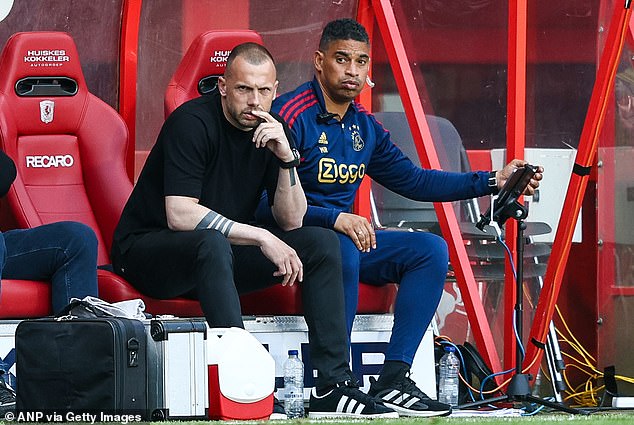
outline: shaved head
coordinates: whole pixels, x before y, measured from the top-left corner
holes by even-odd
[[[252,42],[246,42],[238,45],[232,50],[228,58],[225,72],[225,76],[228,76],[232,71],[233,63],[238,56],[246,62],[252,65],[260,65],[269,60],[275,67],[275,62],[269,51],[262,45]]]

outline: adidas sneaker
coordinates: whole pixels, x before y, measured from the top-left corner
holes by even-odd
[[[309,418],[356,418],[360,419],[364,418],[368,419],[373,418],[398,418],[398,414],[393,410],[385,406],[380,402],[360,391],[358,387],[348,381],[338,384],[335,388],[320,396],[318,396],[314,388],[311,393],[310,401]]]
[[[433,400],[417,387],[414,381],[409,378],[409,374],[402,375],[402,377],[386,386],[381,386],[375,378],[370,377],[371,386],[368,394],[381,402],[386,406],[396,411],[400,416],[421,417],[446,416],[450,414],[452,410],[450,405],[438,402]]]

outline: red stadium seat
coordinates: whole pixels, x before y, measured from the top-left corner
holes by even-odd
[[[104,265],[110,263],[109,255],[114,229],[132,188],[125,169],[125,157],[128,141],[128,133],[125,123],[115,110],[88,91],[74,42],[68,34],[60,32],[15,33],[7,42],[0,58],[0,146],[14,161],[18,170],[17,178],[6,197],[17,226],[26,228],[63,220],[73,220],[87,224],[95,231],[99,244],[98,264]],[[49,283],[11,280],[2,280],[0,300],[0,318],[15,318],[36,317],[51,314]],[[100,297],[111,302],[140,297],[145,301],[148,312],[196,316],[202,315],[198,302],[184,299],[160,301],[143,296],[118,275],[101,269],[98,274]]]
[[[200,34],[190,45],[167,88],[164,101],[165,117],[186,101],[205,94],[214,89],[218,77],[224,73],[225,61],[232,48],[244,42],[255,42],[263,45],[261,37],[256,32],[248,30],[215,30]],[[242,310],[244,314],[263,315],[294,315],[302,313],[301,295],[299,291],[300,286],[284,287],[277,285],[270,288],[241,296]],[[381,287],[361,284],[359,291],[359,300],[358,313],[385,313],[390,311],[396,295],[396,285],[392,284]]]
[[[246,42],[264,44],[259,34],[250,30],[213,30],[201,34],[193,41],[182,59],[166,90],[164,101],[165,118],[180,105],[186,101],[208,93],[215,89],[218,77],[223,75],[229,53],[236,45]]]

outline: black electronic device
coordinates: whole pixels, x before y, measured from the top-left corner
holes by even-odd
[[[506,182],[500,191],[493,205],[493,214],[490,207],[485,214],[481,214],[480,219],[476,225],[478,229],[485,231],[484,226],[489,224],[492,218],[501,227],[509,217],[517,220],[526,218],[528,214],[528,209],[523,205],[518,202],[518,198],[522,195],[532,178],[538,171],[538,167],[526,163],[523,167],[516,169],[509,179]]]

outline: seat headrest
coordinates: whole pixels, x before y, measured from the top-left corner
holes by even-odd
[[[65,78],[66,85],[62,83],[61,89],[65,90],[59,95],[71,95],[68,91],[69,80],[76,82],[77,86],[74,91],[80,88],[85,89],[85,82],[75,43],[69,34],[62,32],[19,32],[10,37],[5,46],[0,61],[0,68],[3,72],[3,77],[0,86],[3,93],[8,94],[16,89],[16,84],[23,79],[31,77],[35,78],[58,77]],[[53,88],[49,87],[49,92],[55,94]]]
[[[86,101],[88,93],[76,46],[70,35],[63,32],[19,32],[10,37],[5,46],[0,59],[0,93],[13,114],[21,134],[45,134],[74,133],[78,127]]]
[[[250,30],[213,30],[201,34],[194,40],[188,49],[170,82],[169,86],[177,86],[185,90],[190,99],[212,90],[215,86],[215,78],[205,82],[206,77],[215,77],[223,75],[229,53],[236,45],[246,42],[252,42],[263,44],[260,34]]]

